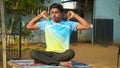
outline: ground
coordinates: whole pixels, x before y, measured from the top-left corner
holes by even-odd
[[[78,61],[84,63],[90,64],[94,66],[94,68],[117,68],[116,64],[117,66],[117,58],[118,50],[118,46],[112,45],[106,47],[103,45],[95,45],[88,43],[73,43],[75,44],[71,44],[71,48],[75,51],[76,55],[75,56],[72,60],[74,61]],[[22,51],[22,59],[31,59],[29,56],[30,50],[26,50]],[[29,47],[41,47],[41,45],[32,45]],[[120,64],[119,63],[119,68],[120,68]]]
[[[116,68],[117,61],[116,63],[117,59],[118,49],[118,47],[114,46],[111,46],[105,47],[101,45],[97,45],[85,44],[77,44],[71,47],[75,50],[76,54],[75,58],[72,60],[75,60],[81,62],[90,64],[94,65],[95,68]]]

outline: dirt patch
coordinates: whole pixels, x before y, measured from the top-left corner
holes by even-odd
[[[117,59],[118,47],[117,47],[113,45],[105,47],[101,45],[97,45],[85,44],[73,44],[75,45],[70,47],[73,48],[75,50],[76,54],[75,58],[73,60],[81,62],[90,64],[94,65],[95,68],[116,68],[117,63]]]

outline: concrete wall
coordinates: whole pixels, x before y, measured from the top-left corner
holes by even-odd
[[[120,10],[120,0],[95,0],[94,3],[94,19],[113,19],[113,43],[120,43],[120,34],[119,36],[120,32],[120,12],[119,14]]]
[[[79,32],[78,35],[79,33],[78,38],[79,40],[77,41],[90,42],[91,41],[92,35],[92,29],[88,29],[90,30],[81,30],[80,34]],[[92,22],[92,11],[88,11],[84,12],[84,18],[90,25]]]

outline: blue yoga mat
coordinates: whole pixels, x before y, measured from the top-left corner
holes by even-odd
[[[22,66],[22,68],[68,68],[63,66],[58,66],[46,65],[42,64],[35,66],[36,65],[32,66],[33,63],[34,65],[34,60],[10,60],[10,62],[12,62],[18,65]],[[75,61],[72,61],[72,63],[73,67],[71,68],[93,68],[88,64],[86,64]]]

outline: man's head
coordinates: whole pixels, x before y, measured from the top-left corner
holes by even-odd
[[[50,7],[50,15],[54,21],[55,22],[57,23],[60,22],[63,14],[63,6],[61,4],[57,3],[53,3]]]

